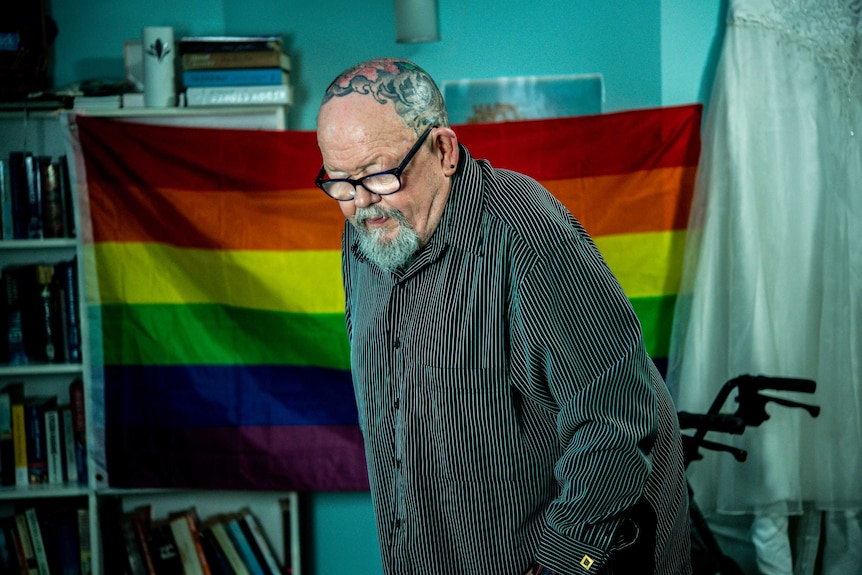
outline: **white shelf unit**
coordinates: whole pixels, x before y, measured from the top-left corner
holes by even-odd
[[[194,505],[201,518],[249,507],[261,523],[279,558],[292,575],[301,575],[299,510],[297,493],[288,491],[275,492],[148,489],[120,489],[107,486],[99,475],[93,451],[105,442],[94,436],[93,413],[95,404],[91,392],[90,336],[86,308],[83,245],[79,238],[33,240],[0,240],[0,267],[30,263],[54,263],[77,255],[82,347],[82,364],[34,364],[22,366],[0,365],[0,387],[12,381],[25,381],[25,395],[55,393],[59,401],[68,403],[68,384],[78,376],[84,381],[89,476],[85,485],[0,487],[0,517],[10,515],[22,504],[56,500],[85,501],[90,513],[90,538],[93,560],[93,575],[109,575],[104,570],[99,504],[105,498],[119,498],[124,512],[146,503],[152,504],[154,518]],[[163,125],[281,130],[286,128],[286,109],[280,105],[215,108],[183,108],[76,111],[87,115]],[[6,161],[11,151],[27,150],[39,155],[62,156],[72,154],[63,128],[68,111],[0,111],[0,160]],[[291,512],[285,520],[283,510],[286,504]],[[76,208],[76,230],[81,230]],[[74,171],[74,163],[70,157],[69,168]],[[70,181],[74,183],[76,177],[71,172]]]

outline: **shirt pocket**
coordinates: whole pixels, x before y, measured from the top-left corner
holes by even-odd
[[[489,369],[450,369],[425,367],[424,373],[430,407],[431,427],[441,475],[446,479],[455,481],[484,482],[510,481],[521,477],[524,468],[515,401],[504,371]]]

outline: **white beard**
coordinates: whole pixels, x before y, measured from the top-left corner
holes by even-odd
[[[419,247],[419,237],[399,210],[385,210],[376,206],[372,206],[368,208],[357,208],[354,218],[354,226],[359,233],[359,247],[363,254],[379,266],[388,271],[394,271],[408,264]],[[385,239],[386,230],[380,229],[370,230],[365,223],[368,218],[387,217],[395,219],[399,225],[396,234],[392,239]]]

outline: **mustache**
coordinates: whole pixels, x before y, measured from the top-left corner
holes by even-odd
[[[357,208],[357,209],[354,215],[354,222],[357,227],[365,228],[364,222],[368,219],[386,217],[393,218],[399,221],[403,221],[404,219],[400,211],[393,209],[385,209],[375,205],[364,208]]]

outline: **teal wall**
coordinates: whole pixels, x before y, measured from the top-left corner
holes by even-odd
[[[534,0],[528,3],[511,0],[488,2],[461,0],[439,0],[441,42],[412,45],[396,45],[392,1],[388,0],[223,0],[219,1],[197,0],[51,0],[51,9],[60,31],[56,43],[55,83],[60,86],[85,79],[123,78],[122,41],[139,37],[143,25],[173,25],[176,35],[282,33],[294,65],[292,79],[297,99],[289,115],[290,128],[313,130],[320,96],[332,77],[345,67],[366,58],[385,55],[411,58],[428,70],[439,82],[464,78],[585,73],[604,74],[607,111],[707,101],[720,40],[726,0]],[[316,493],[303,495],[306,575],[332,575],[346,571],[355,575],[378,575],[381,569],[376,542],[373,513],[367,493]]]

